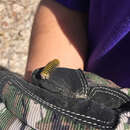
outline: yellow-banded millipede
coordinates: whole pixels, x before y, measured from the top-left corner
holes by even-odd
[[[58,59],[53,59],[55,60],[50,61],[43,69],[40,74],[43,79],[49,79],[50,74],[53,70],[54,72],[54,70],[59,64],[60,63]]]

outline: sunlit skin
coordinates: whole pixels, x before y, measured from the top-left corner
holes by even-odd
[[[87,51],[86,24],[85,18],[83,14],[79,12],[73,11],[51,0],[47,0],[40,3],[40,4],[36,13],[36,14],[33,25],[32,30],[30,41],[29,53],[27,63],[25,75],[25,79],[29,81],[31,74],[34,69],[45,66],[48,62],[54,59],[59,59],[60,63],[60,67],[64,67],[78,69],[76,68],[84,69],[84,65],[86,58]]]

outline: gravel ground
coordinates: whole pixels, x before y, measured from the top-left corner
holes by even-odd
[[[31,30],[32,25],[34,16],[36,11],[36,9],[40,1],[41,0],[0,0],[0,66],[1,66],[5,67],[14,72],[16,72],[23,75],[25,71],[25,67],[27,58],[28,51],[29,41]]]

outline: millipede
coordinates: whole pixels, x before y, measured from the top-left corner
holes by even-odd
[[[43,69],[40,74],[43,80],[44,79],[49,79],[50,74],[53,70],[54,72],[54,70],[59,64],[60,63],[58,59],[53,59],[55,60],[50,61]]]

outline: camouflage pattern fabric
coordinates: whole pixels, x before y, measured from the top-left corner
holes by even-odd
[[[36,101],[33,97],[34,95],[27,90],[29,89],[25,89],[26,87],[25,85],[24,88],[26,92],[25,94],[22,90],[23,88],[21,80],[25,81],[24,80],[14,75],[14,74],[5,73],[0,77],[0,130],[97,130],[97,129],[90,126],[84,125],[79,123],[74,120],[70,119],[63,115],[58,113],[47,107],[37,102]],[[108,80],[102,78],[94,74],[87,72],[86,75],[87,80],[88,78],[88,82],[91,86],[91,84],[100,85],[106,85],[112,87],[120,87]],[[120,122],[116,130],[130,130],[130,112],[126,112],[128,113],[123,113],[120,117]],[[130,89],[124,88],[120,90],[130,96]],[[31,84],[27,83],[27,86],[28,84],[31,88]],[[16,78],[12,78],[11,75],[14,77]],[[0,72],[0,73],[4,73],[3,72]]]

